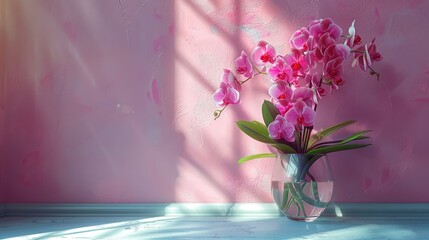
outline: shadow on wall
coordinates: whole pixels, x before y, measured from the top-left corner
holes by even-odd
[[[416,111],[414,103],[421,109],[427,101],[426,66],[422,66],[428,49],[414,50],[407,45],[424,46],[423,39],[407,32],[408,26],[421,26],[427,19],[420,9],[427,9],[424,4],[402,8],[406,3],[331,1],[324,2],[270,1],[146,1],[142,0],[96,1],[41,0],[36,2],[13,0],[1,1],[4,21],[4,57],[1,108],[4,115],[4,151],[1,160],[7,170],[4,176],[6,202],[223,202],[272,201],[269,195],[270,161],[257,161],[238,167],[235,160],[249,154],[266,151],[265,146],[248,138],[235,127],[234,121],[241,119],[260,119],[260,104],[267,95],[267,82],[256,80],[242,91],[243,105],[229,107],[220,120],[212,121],[213,103],[211,95],[219,84],[222,68],[231,66],[243,48],[249,54],[259,40],[268,40],[282,53],[289,49],[287,41],[294,30],[316,18],[331,17],[345,29],[356,18],[365,36],[376,36],[385,59],[381,64],[382,79],[378,85],[361,78],[365,73],[350,72],[348,83],[321,106],[317,121],[321,128],[350,117],[359,119],[359,127],[376,129],[374,140],[388,144],[404,154],[416,143],[423,146],[427,139],[416,126],[395,130],[405,118],[397,111],[388,116],[374,109],[389,110],[383,104],[392,104],[391,108],[418,115],[412,120],[422,126],[427,117],[427,111]],[[353,164],[353,176],[346,170],[351,167],[338,156],[333,157],[335,175],[346,184],[339,186],[336,200],[345,201],[352,192],[354,201],[400,200],[399,193],[386,192],[367,180],[365,169],[373,166],[370,158],[384,157],[385,161],[378,161],[373,175],[381,174],[386,184],[396,184],[396,174],[407,181],[421,181],[424,175],[416,169],[406,178],[412,162],[409,154],[407,169],[400,164],[384,169],[387,160],[401,162],[402,155],[393,156],[373,147],[362,155],[369,153],[369,159]],[[411,83],[418,83],[423,94],[414,100]],[[416,62],[409,64],[397,59],[398,51]],[[400,140],[409,130],[413,132],[416,141]],[[414,152],[416,158],[422,160],[423,152]],[[348,112],[349,100],[356,111]],[[366,92],[368,84],[379,86]],[[419,161],[420,169],[425,169],[425,162]],[[384,194],[368,195],[370,191]]]
[[[173,200],[178,158],[183,147],[183,137],[171,124],[174,117],[175,96],[174,61],[171,57],[174,52],[174,1],[135,1],[131,0],[111,1],[60,1],[46,0],[31,2],[19,1],[3,1],[6,15],[7,48],[5,54],[8,61],[4,67],[6,80],[7,104],[5,108],[5,136],[7,140],[3,157],[7,171],[5,175],[5,200],[9,203],[40,202],[109,202],[168,202]]]
[[[332,154],[331,161],[334,168],[334,176],[338,183],[334,201],[344,202],[357,201],[393,202],[398,201],[423,201],[428,197],[422,195],[411,198],[404,195],[403,190],[415,195],[417,191],[406,187],[407,183],[420,179],[424,176],[417,164],[423,164],[424,154],[416,151],[415,145],[422,144],[427,137],[422,135],[416,124],[408,128],[400,127],[401,122],[409,122],[405,116],[414,115],[412,123],[422,123],[427,117],[427,112],[419,108],[428,100],[424,97],[414,98],[413,85],[417,83],[427,93],[427,76],[422,73],[428,71],[423,56],[429,49],[406,48],[412,41],[417,46],[425,46],[420,37],[406,26],[414,25],[423,30],[427,16],[423,14],[428,5],[425,1],[405,2],[340,1],[312,2],[274,1],[230,1],[228,7],[224,2],[210,1],[187,1],[179,3],[189,19],[186,27],[199,33],[204,32],[199,28],[202,24],[196,24],[189,15],[195,14],[206,28],[211,27],[210,38],[199,40],[197,34],[185,36],[190,50],[193,44],[205,44],[209,46],[213,37],[220,41],[214,51],[206,47],[196,54],[184,54],[176,48],[176,56],[179,60],[176,67],[185,69],[195,78],[209,82],[198,81],[204,91],[215,91],[222,67],[231,67],[233,59],[243,48],[249,53],[254,45],[261,39],[269,41],[282,53],[289,49],[288,40],[293,30],[306,25],[313,19],[330,17],[345,30],[355,18],[357,30],[362,33],[363,40],[368,43],[375,35],[384,59],[376,68],[383,74],[379,83],[373,77],[357,68],[347,68],[345,76],[346,84],[337,92],[325,98],[318,111],[316,128],[320,129],[345,120],[354,119],[358,121],[353,130],[373,129],[372,135],[375,146],[346,153]],[[222,193],[227,201],[246,201],[245,195],[250,193],[252,200],[268,201],[265,192],[270,189],[263,185],[268,173],[263,172],[260,179],[252,173],[252,168],[259,167],[265,171],[267,165],[259,162],[253,162],[249,165],[236,167],[235,160],[250,153],[247,138],[229,123],[239,119],[259,119],[259,111],[251,111],[260,108],[261,101],[254,96],[264,96],[266,86],[259,83],[255,86],[247,85],[242,92],[243,105],[229,107],[219,120],[212,122],[201,128],[204,142],[203,147],[212,168],[206,166],[208,162],[198,158],[197,151],[186,149],[184,157],[211,183],[210,187]],[[408,64],[398,60],[398,54],[417,61]],[[223,169],[217,173],[227,178],[222,179],[214,173],[217,169]],[[184,117],[188,121],[195,124],[197,120]],[[400,187],[403,191],[394,191],[392,186]],[[219,129],[215,134],[207,128]],[[255,183],[246,186],[247,181]],[[198,57],[200,62],[192,61]],[[226,53],[219,53],[222,48]],[[407,19],[403,23],[400,19]]]
[[[183,46],[185,42],[189,44],[189,49],[176,48],[176,68],[182,70],[187,77],[193,79],[186,86],[187,94],[196,96],[198,103],[192,104],[193,109],[186,109],[184,116],[176,121],[180,129],[185,129],[184,126],[196,126],[194,131],[185,130],[184,134],[188,137],[187,146],[181,157],[185,160],[183,165],[198,172],[200,176],[196,183],[188,182],[189,188],[195,189],[188,198],[197,199],[201,202],[240,202],[253,201],[260,202],[269,201],[267,189],[267,177],[264,173],[269,165],[260,161],[261,168],[249,172],[257,174],[251,176],[246,174],[243,166],[238,166],[236,160],[248,153],[243,147],[248,139],[236,127],[234,122],[239,119],[250,119],[254,117],[260,117],[258,112],[246,109],[242,106],[230,106],[220,119],[213,121],[214,104],[211,95],[217,88],[223,68],[232,68],[231,64],[234,56],[239,56],[243,48],[249,54],[255,43],[251,41],[256,33],[252,30],[248,34],[249,14],[246,10],[250,4],[245,4],[241,1],[231,1],[230,3],[214,1],[201,2],[193,1],[184,1],[177,4],[177,9],[187,9],[182,11],[177,11],[179,19],[186,19],[179,27],[182,34],[176,40],[176,44]],[[243,93],[243,99],[251,99],[250,104],[257,102],[259,110],[259,105],[265,95],[264,82],[260,81],[259,83],[248,85]],[[187,197],[179,194],[179,200]],[[200,186],[207,186],[205,191]],[[185,89],[185,87],[177,86],[177,88]],[[206,47],[216,45],[216,48]],[[188,39],[193,39],[190,44]],[[179,97],[179,102],[184,100]],[[197,19],[197,23],[192,21]]]

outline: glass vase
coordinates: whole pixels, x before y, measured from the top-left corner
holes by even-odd
[[[276,161],[273,167],[271,186],[273,197],[280,211],[290,219],[295,220],[309,222],[316,220],[328,206],[331,200],[333,189],[333,183],[330,168],[327,159],[327,155],[323,154],[316,154],[312,155],[304,154],[284,154],[278,153]]]

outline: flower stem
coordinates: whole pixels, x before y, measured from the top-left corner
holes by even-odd
[[[309,140],[311,133],[312,127],[305,127],[304,147],[304,152],[306,152],[308,147]]]
[[[322,84],[323,78],[323,73],[321,77],[317,88],[320,88]],[[314,109],[315,112],[317,109],[318,104],[315,104]],[[315,90],[318,91],[318,89]]]
[[[224,111],[227,106],[228,105],[225,106],[221,109],[215,111],[214,114],[214,120],[215,120],[220,117],[221,113]]]
[[[264,73],[259,71],[259,69],[257,74],[256,72],[256,74],[252,76],[247,78],[247,79],[244,80],[239,82],[240,84],[241,85],[245,83],[251,79],[252,78],[258,75],[262,74]]]
[[[242,81],[239,81],[239,84],[242,85],[254,77],[261,74],[267,74],[263,72],[262,72],[257,69],[254,69],[258,72],[256,74]],[[220,116],[225,109],[228,105],[226,105],[221,109],[215,110],[214,113],[214,120],[215,120],[220,117]]]
[[[375,71],[374,69],[369,66],[367,67],[371,70],[370,74],[372,75],[376,75],[377,79],[377,81],[379,81],[380,73]]]

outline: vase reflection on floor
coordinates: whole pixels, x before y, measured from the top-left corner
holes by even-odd
[[[273,167],[272,180],[272,191],[273,197],[280,211],[289,218],[294,220],[310,222],[316,220],[327,207],[331,200],[333,189],[333,183],[326,155],[320,154],[311,155],[303,154],[279,154]]]

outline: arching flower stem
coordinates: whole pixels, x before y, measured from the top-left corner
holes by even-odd
[[[257,72],[257,73],[250,77],[249,77],[246,79],[242,81],[239,81],[239,84],[242,85],[254,77],[261,74],[265,74],[266,76],[266,73],[260,71],[256,68],[254,68]],[[215,110],[214,113],[214,120],[215,120],[220,117],[222,113],[226,108],[229,105],[224,106],[222,109]]]

